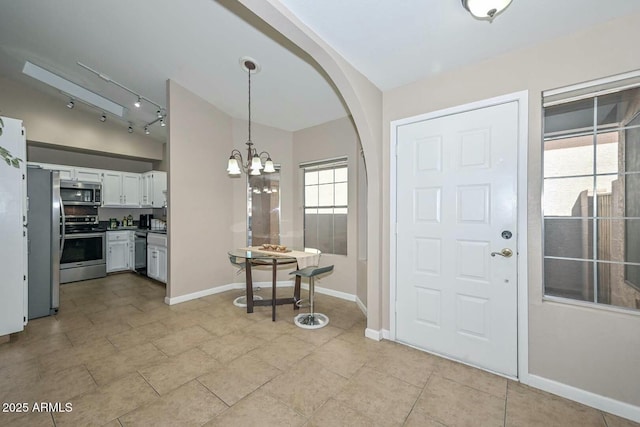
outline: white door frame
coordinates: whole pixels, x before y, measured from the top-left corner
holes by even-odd
[[[517,283],[518,305],[517,309],[518,329],[518,378],[525,383],[528,376],[528,329],[527,236],[528,229],[527,218],[527,187],[528,177],[527,173],[528,125],[528,90],[513,93],[432,112],[402,119],[391,121],[390,126],[390,202],[390,293],[389,311],[390,327],[389,336],[392,341],[396,341],[396,330],[395,309],[397,278],[396,254],[397,188],[396,169],[397,131],[399,126],[489,107],[514,101],[518,101],[518,127],[517,204],[517,227],[518,231],[517,248],[518,257],[517,262]]]

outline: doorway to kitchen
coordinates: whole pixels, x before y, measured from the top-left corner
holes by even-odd
[[[390,334],[393,340],[511,377],[519,377],[519,363],[526,366],[526,163],[527,93],[523,92],[398,121],[392,123],[392,216]]]

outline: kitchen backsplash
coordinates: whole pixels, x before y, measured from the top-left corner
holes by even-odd
[[[98,216],[100,221],[107,221],[111,218],[116,218],[121,222],[122,218],[131,214],[135,221],[138,221],[140,214],[152,214],[154,218],[166,220],[166,209],[162,208],[155,209],[149,208],[101,208],[98,209]]]

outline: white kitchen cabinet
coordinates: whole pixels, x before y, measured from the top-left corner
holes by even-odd
[[[131,231],[107,231],[107,254],[106,267],[107,273],[130,270],[132,267],[131,258],[130,239]]]
[[[147,276],[161,282],[166,283],[167,281],[167,243],[166,235],[155,233],[149,233],[147,236]]]
[[[39,166],[44,169],[53,170],[59,171],[59,176],[61,180],[74,180],[75,174],[75,168],[71,166],[52,164],[36,162],[28,162],[28,165],[33,166]]]
[[[74,175],[74,179],[78,181],[88,182],[92,182],[101,183],[102,179],[103,170],[98,169],[80,168],[75,168]]]
[[[102,180],[103,204],[104,207],[140,207],[140,174],[135,173],[111,171],[104,171]]]
[[[160,171],[152,171],[141,174],[141,206],[143,207],[160,208],[166,206],[167,175],[166,172]]]

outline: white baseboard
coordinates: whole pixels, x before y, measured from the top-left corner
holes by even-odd
[[[387,341],[390,337],[390,333],[389,330],[384,329],[378,330],[371,329],[366,327],[365,332],[365,337],[378,341],[382,340],[383,339],[387,339]]]
[[[366,317],[367,317],[367,308],[360,299],[356,295],[356,301],[355,301],[357,305]]]
[[[230,284],[224,285],[172,298],[166,297],[164,300],[165,304],[172,305],[211,295],[232,290],[245,288],[245,283],[232,283]],[[351,294],[317,286],[315,288],[316,293],[323,294],[349,301],[358,302],[356,296]],[[271,288],[272,284],[269,280],[262,282],[254,282],[253,284],[254,288]],[[287,280],[289,281],[276,281],[276,287],[294,287],[294,281]],[[308,284],[303,283],[301,287],[306,290],[308,290]],[[366,307],[365,309],[365,316],[366,314]]]
[[[623,402],[584,390],[535,375],[529,374],[526,378],[522,378],[523,382],[528,385],[548,392],[595,408],[636,422],[640,422],[640,407]]]

